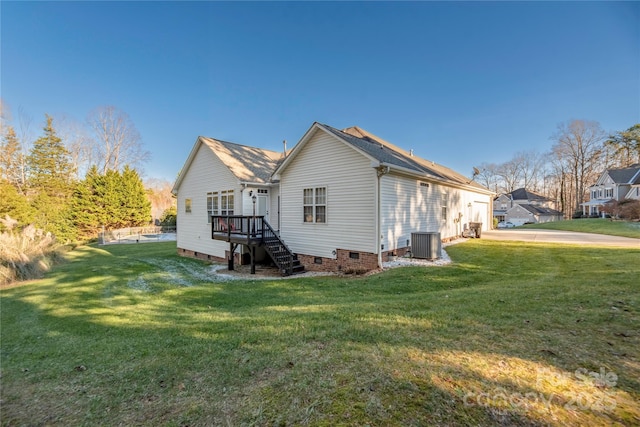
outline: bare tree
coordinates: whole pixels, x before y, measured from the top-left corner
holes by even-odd
[[[12,181],[20,191],[24,191],[27,177],[26,158],[28,152],[34,139],[31,127],[32,117],[25,113],[23,107],[19,107],[17,113],[17,131],[15,125],[11,125],[14,117],[8,104],[0,98],[0,135],[11,140],[11,149],[5,147],[5,151],[11,151],[3,153],[3,157],[4,161],[9,158],[13,159],[11,169]]]
[[[515,155],[513,161],[519,165],[522,179],[522,186],[526,189],[535,192],[539,192],[542,186],[542,177],[546,160],[544,156],[535,150],[530,150],[532,151],[520,152]]]
[[[567,195],[576,211],[581,210],[581,205],[584,201],[587,186],[594,182],[600,170],[603,145],[607,135],[601,128],[598,122],[582,120],[574,120],[559,124],[557,131],[551,138],[555,143],[551,149],[557,164],[557,169],[569,175],[572,182],[570,187],[573,194]]]
[[[477,182],[481,184],[487,188],[493,191],[498,192],[500,178],[497,173],[498,166],[494,163],[488,163],[484,162],[476,168],[479,172],[476,176]]]
[[[176,204],[176,200],[171,192],[173,184],[166,180],[155,178],[149,178],[144,183],[145,189],[149,200],[151,203],[151,213],[154,220],[160,219],[165,210]]]
[[[508,193],[522,186],[522,165],[519,159],[517,157],[499,165],[498,166],[496,172],[502,181],[504,191]]]
[[[8,127],[11,122],[11,112],[9,107],[0,97],[0,134],[4,135],[7,131],[5,130],[7,125]]]
[[[93,163],[93,150],[92,141],[84,125],[69,117],[63,114],[55,117],[56,123],[57,133],[64,142],[66,147],[70,154],[73,166],[79,178],[84,175]]]
[[[88,124],[96,136],[94,153],[97,166],[104,174],[109,170],[120,170],[126,165],[137,168],[150,158],[150,153],[143,148],[140,135],[128,114],[113,106],[104,106],[98,108],[88,115]]]

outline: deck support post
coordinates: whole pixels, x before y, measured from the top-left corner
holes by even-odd
[[[234,269],[234,253],[237,246],[238,245],[231,242],[230,243],[230,248],[228,262],[228,269],[229,271],[233,271]]]
[[[251,265],[251,270],[250,274],[255,274],[256,269],[255,268],[255,262],[256,246],[254,245],[252,245],[248,248],[250,249]]]

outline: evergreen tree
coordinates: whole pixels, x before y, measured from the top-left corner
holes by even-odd
[[[51,116],[46,115],[46,125],[44,128],[44,135],[35,141],[27,159],[29,187],[38,192],[45,192],[48,196],[55,197],[64,197],[68,196],[71,190],[71,186],[74,172],[69,152],[62,142],[61,138],[58,137],[52,124],[53,120]]]
[[[18,226],[25,226],[32,222],[34,218],[34,213],[25,195],[19,192],[14,185],[5,180],[0,180],[0,193],[3,197],[0,197],[0,218],[4,219],[7,215],[18,222]],[[0,224],[0,231],[2,231],[2,224]]]
[[[149,224],[151,220],[151,204],[148,198],[143,182],[135,169],[131,169],[129,166],[125,166],[121,175],[122,188],[125,190],[122,192],[123,200],[122,204],[125,208],[124,217],[127,226],[140,226]]]
[[[92,237],[100,226],[102,222],[103,201],[98,197],[98,188],[101,184],[101,178],[97,172],[96,166],[93,166],[87,173],[84,180],[77,183],[73,193],[72,202],[73,219],[80,237]]]
[[[640,162],[640,124],[636,124],[625,131],[617,132],[609,137],[605,144],[613,149],[617,157],[617,167],[628,167],[636,163]]]
[[[125,167],[122,173],[115,170],[109,170],[103,175],[99,174],[97,169],[94,165],[88,172],[84,180],[75,187],[73,198],[73,214],[74,222],[82,237],[92,237],[103,227],[107,229],[115,229],[125,227],[140,226],[148,224],[150,220],[150,204],[140,177],[135,170]]]
[[[35,223],[38,228],[51,232],[61,241],[67,241],[75,239],[75,229],[72,222],[70,204],[70,199],[72,191],[72,181],[74,173],[69,153],[56,133],[53,127],[52,118],[47,115],[44,130],[44,135],[36,140],[30,153],[27,157],[28,177],[28,192],[32,201],[32,205],[36,212]]]
[[[7,126],[6,132],[3,136],[2,144],[0,144],[0,179],[4,179],[17,188],[21,192],[23,192],[24,184],[22,169],[24,160],[21,145],[12,126]]]

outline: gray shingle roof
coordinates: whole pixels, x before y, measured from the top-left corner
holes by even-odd
[[[544,201],[549,199],[545,197],[535,193],[529,191],[524,188],[518,188],[520,189],[513,190],[510,194],[513,200],[527,200],[531,201],[538,200]]]
[[[611,169],[607,170],[608,174],[615,183],[620,184],[631,184],[640,183],[640,164],[636,164],[626,168],[615,169]],[[635,178],[634,182],[630,182]]]
[[[437,163],[420,158],[356,126],[340,130],[334,128],[330,126],[318,123],[318,125],[375,159],[383,163],[404,168],[419,174],[439,180],[451,181],[460,184],[472,186],[486,191],[487,189],[463,175]]]
[[[519,206],[536,215],[562,215],[564,214],[554,209],[544,207],[540,206],[525,204],[524,204],[519,205]]]

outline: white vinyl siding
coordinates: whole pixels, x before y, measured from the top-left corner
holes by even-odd
[[[389,174],[381,177],[381,229],[382,243],[385,251],[406,247],[411,238],[411,232],[440,232],[443,239],[450,238],[460,235],[464,226],[471,222],[483,222],[482,230],[488,230],[489,224],[487,220],[491,196],[433,183],[427,188],[419,181],[411,177]]]
[[[412,232],[440,232],[441,220],[441,196],[437,185],[432,184],[427,187],[421,186],[419,181],[413,178],[406,177],[390,174],[381,177],[381,229],[382,243],[385,251],[405,247],[410,240]]]
[[[208,193],[227,191],[233,189],[235,193],[239,193],[240,189],[237,180],[228,169],[206,145],[201,145],[198,150],[177,191],[178,208],[177,225],[177,247],[220,257],[224,257],[229,246],[226,242],[212,240],[211,235],[211,226],[208,217]],[[185,214],[185,199],[191,199],[191,214]],[[234,198],[231,208],[237,211]]]
[[[281,207],[281,233],[284,240],[294,252],[314,256],[332,258],[334,249],[342,249],[374,253],[377,247],[375,226],[376,175],[369,159],[329,134],[318,129],[311,138],[282,173],[280,185]],[[326,188],[325,198],[326,208],[326,223],[314,222],[310,223],[304,222],[304,189]],[[322,194],[319,200],[314,197],[313,202],[322,201]]]

